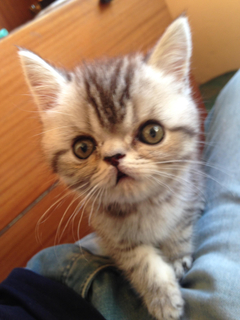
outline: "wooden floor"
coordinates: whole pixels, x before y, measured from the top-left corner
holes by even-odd
[[[71,242],[77,239],[77,229],[79,214],[74,224],[69,223],[68,228],[64,229],[67,222],[76,204],[69,206],[72,196],[63,197],[66,192],[63,186],[57,185],[57,179],[46,166],[41,150],[40,142],[41,134],[41,127],[36,109],[24,80],[18,58],[16,46],[25,47],[37,53],[47,60],[58,62],[58,65],[72,68],[83,58],[92,58],[106,54],[111,56],[139,50],[145,51],[152,47],[170,22],[171,18],[164,1],[160,0],[113,0],[109,5],[99,6],[98,0],[75,0],[54,12],[28,24],[12,33],[6,38],[0,41],[0,145],[1,149],[0,164],[0,280],[4,279],[13,268],[24,266],[29,258],[38,251],[48,246],[64,242]],[[81,223],[80,232],[80,238],[88,233],[90,229],[86,219]],[[65,211],[66,215],[58,230],[58,226]],[[40,220],[39,228],[35,228]]]

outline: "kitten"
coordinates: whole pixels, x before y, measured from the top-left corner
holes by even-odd
[[[181,296],[178,281],[183,275],[186,268],[190,268],[191,264],[193,224],[202,205],[199,193],[201,186],[201,177],[198,165],[198,143],[200,122],[197,108],[192,98],[188,79],[191,51],[191,36],[187,18],[181,16],[170,25],[148,57],[138,54],[122,57],[99,60],[89,63],[84,63],[71,72],[60,70],[49,64],[32,52],[22,49],[19,53],[27,81],[38,106],[44,130],[43,147],[49,162],[64,182],[78,193],[85,195],[85,206],[89,207],[92,223],[107,251],[143,299],[151,315],[160,320],[178,319],[182,315],[184,302]]]

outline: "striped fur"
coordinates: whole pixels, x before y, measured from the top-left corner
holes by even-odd
[[[94,108],[100,123],[103,127],[112,129],[114,125],[121,123],[126,115],[126,103],[130,98],[131,82],[134,76],[134,70],[138,67],[136,56],[132,57],[124,58],[107,59],[100,61],[96,61],[89,65],[85,63],[79,71],[81,75],[84,79],[84,83],[88,101]],[[138,58],[141,64],[140,56]]]
[[[198,160],[199,115],[195,104],[191,97],[188,78],[191,50],[191,39],[188,23],[186,17],[181,17],[170,26],[151,54],[146,59],[140,54],[82,63],[74,72],[62,73],[34,54],[22,49],[20,55],[29,86],[38,104],[44,130],[43,145],[47,157],[54,170],[69,187],[83,197],[83,204],[89,211],[90,215],[89,219],[99,235],[107,253],[113,258],[142,298],[150,313],[159,320],[179,319],[183,311],[183,302],[177,281],[191,265],[191,256],[193,249],[192,238],[194,222],[202,206],[201,194],[202,184],[202,175]],[[162,141],[152,145],[141,142],[140,131],[146,123],[155,122],[163,127],[164,135]],[[82,137],[89,137],[96,144],[92,154],[86,159],[78,158],[73,151],[75,142]]]

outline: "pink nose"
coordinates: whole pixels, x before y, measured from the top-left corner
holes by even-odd
[[[117,154],[109,157],[105,157],[104,160],[108,163],[116,167],[119,165],[119,159],[123,158],[124,156],[125,158],[125,154]]]

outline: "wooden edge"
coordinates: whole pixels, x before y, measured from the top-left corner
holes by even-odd
[[[6,278],[12,269],[18,267],[24,267],[29,259],[39,251],[47,247],[64,243],[73,243],[91,232],[92,230],[88,223],[88,217],[81,212],[77,213],[72,225],[73,216],[71,219],[71,216],[79,202],[75,201],[75,203],[73,194],[68,194],[69,192],[62,186],[57,186],[51,191],[38,203],[5,232],[1,237],[0,246],[0,259],[1,263],[0,274],[0,281]],[[79,221],[81,220],[79,231],[79,233],[77,232]]]

